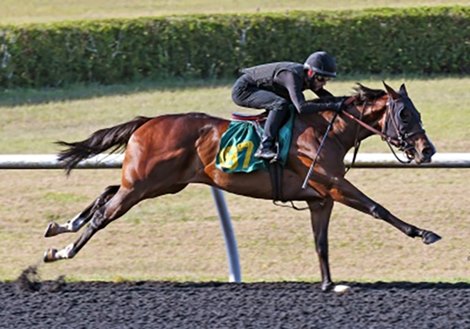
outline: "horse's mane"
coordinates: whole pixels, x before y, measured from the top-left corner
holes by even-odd
[[[365,86],[358,82],[357,82],[355,87],[353,87],[354,93],[352,94],[356,99],[356,103],[362,103],[375,100],[387,94],[385,91],[380,89],[372,89]],[[331,97],[326,97],[309,100],[309,102],[319,102],[332,101],[332,102],[344,100],[348,96],[333,96]]]
[[[383,90],[379,89],[373,89],[366,87],[360,83],[356,83],[356,86],[352,89],[356,92],[352,95],[356,98],[357,101],[362,103],[365,102],[377,99],[385,95],[387,93]]]

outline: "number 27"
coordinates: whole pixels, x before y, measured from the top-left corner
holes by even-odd
[[[232,169],[236,168],[238,165],[239,152],[240,154],[246,148],[246,152],[243,163],[243,168],[247,168],[249,166],[252,153],[253,153],[254,146],[253,142],[249,141],[245,141],[240,143],[235,146],[229,146],[223,149],[220,153],[220,160],[221,166],[225,168]]]

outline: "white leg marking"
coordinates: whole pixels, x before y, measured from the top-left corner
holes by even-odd
[[[57,251],[56,256],[57,259],[66,259],[70,257],[72,249],[73,249],[74,245],[73,243],[69,244],[69,245],[62,249]]]
[[[82,213],[80,213],[77,215],[72,219],[68,221],[65,225],[68,231],[71,232],[77,232],[81,227],[84,220],[85,219],[81,218]]]

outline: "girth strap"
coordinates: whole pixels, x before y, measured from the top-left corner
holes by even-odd
[[[280,162],[275,159],[273,161],[269,162],[268,166],[271,180],[272,192],[272,197],[274,201],[279,200],[283,202],[287,201],[284,199],[282,186],[283,176],[283,168]]]

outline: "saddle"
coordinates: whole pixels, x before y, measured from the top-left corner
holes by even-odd
[[[266,121],[268,113],[267,111],[261,112],[263,113],[252,115],[254,114],[249,114],[237,112],[232,113],[231,118],[232,116],[232,120],[243,121],[249,121],[262,122]]]
[[[273,199],[283,201],[281,184],[283,167],[287,161],[290,146],[292,137],[292,129],[296,112],[291,111],[290,116],[286,123],[279,131],[278,142],[278,156],[275,160],[270,162],[254,157],[254,153],[259,147],[263,133],[263,125],[267,117],[267,111],[256,115],[240,113],[232,113],[232,120],[226,132],[222,135],[216,160],[216,167],[226,173],[248,173],[260,170],[269,170],[273,188]]]

